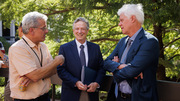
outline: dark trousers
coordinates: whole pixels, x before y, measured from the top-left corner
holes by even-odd
[[[112,81],[111,87],[108,93],[107,100],[105,101],[131,101],[131,97],[123,98],[120,92],[118,93],[118,97],[116,98],[114,93],[115,91],[115,83],[116,82]]]
[[[109,91],[108,92],[107,100],[105,101],[116,101],[116,98],[114,93],[115,91],[115,83],[116,82],[112,81],[111,87]]]
[[[30,99],[26,100],[22,99],[14,99],[14,101],[50,101],[49,94],[47,93],[44,94],[34,99]]]
[[[121,93],[119,92],[118,91],[118,96],[116,100],[117,101],[131,101],[131,97],[125,97],[127,98],[122,97]]]

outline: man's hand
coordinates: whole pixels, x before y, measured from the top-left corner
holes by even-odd
[[[54,58],[60,63],[58,64],[62,65],[64,64],[64,56],[63,55],[59,55]]]
[[[21,79],[20,84],[21,85],[25,86],[26,88],[31,81],[32,83],[32,80],[25,76],[21,76],[20,79]]]
[[[136,77],[133,78],[136,79],[139,77],[142,79],[143,79],[143,73],[142,72]]]
[[[118,56],[114,56],[114,60],[113,58],[112,61],[117,62],[119,62],[119,60]]]
[[[112,61],[117,62],[119,62],[121,60],[117,57],[119,56],[114,56],[114,60],[113,58]],[[118,66],[118,69],[121,69],[125,67],[126,66],[128,65],[126,64],[122,64]]]
[[[87,85],[84,85],[81,81],[77,81],[76,83],[76,87],[80,90],[85,91],[87,90]]]
[[[127,64],[122,64],[118,66],[118,68],[119,70],[127,66]]]
[[[88,87],[87,92],[95,92],[96,88],[100,86],[99,85],[97,82],[93,82],[89,84]]]

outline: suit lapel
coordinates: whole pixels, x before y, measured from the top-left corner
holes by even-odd
[[[122,47],[121,47],[118,55],[119,55],[121,61],[122,55],[126,47],[127,39],[128,41],[128,36],[123,40],[122,39],[123,42]],[[120,47],[120,46],[119,45],[119,47]]]
[[[91,43],[87,41],[88,54],[88,65],[87,66],[89,67],[91,63],[92,55],[93,49]]]
[[[134,51],[137,51],[138,46],[139,47],[141,39],[142,39],[144,34],[144,30],[142,29],[138,34],[132,44],[127,54],[127,61],[129,57],[133,57],[131,55],[133,54],[130,54]]]
[[[71,46],[70,45],[73,55],[73,56],[75,59],[76,61],[77,59],[77,66],[79,63],[81,68],[81,64],[79,54],[77,48],[77,46],[75,41],[76,40],[72,41]]]

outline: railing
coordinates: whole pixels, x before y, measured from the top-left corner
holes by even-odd
[[[7,41],[8,42],[11,44],[12,44],[16,41],[19,40],[14,36],[0,36],[1,37],[5,38]]]
[[[180,83],[167,81],[159,80],[158,81],[158,86],[157,84],[159,99],[159,101],[180,101],[180,94],[179,96],[180,88]],[[101,86],[100,90],[103,91],[109,91],[113,78],[112,76],[108,75],[106,75]],[[60,78],[56,75],[54,75],[51,79],[52,85],[53,83],[52,90],[52,101],[55,101],[55,85],[61,85],[62,82]],[[5,77],[7,82],[8,79],[9,72],[8,68],[0,68],[0,77]]]

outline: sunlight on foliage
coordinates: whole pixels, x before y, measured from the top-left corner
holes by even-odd
[[[27,13],[33,11],[37,11],[47,15],[48,17],[47,25],[49,30],[45,43],[46,43],[53,57],[57,55],[60,45],[68,42],[74,40],[74,37],[72,27],[73,21],[78,17],[85,17],[89,21],[90,25],[90,29],[86,40],[96,43],[100,45],[101,50],[104,59],[111,54],[120,39],[126,35],[123,35],[119,26],[118,25],[119,21],[119,17],[117,14],[118,9],[125,3],[142,3],[143,5],[145,16],[145,20],[143,26],[144,29],[153,34],[158,38],[160,47],[160,64],[162,64],[164,69],[166,67],[166,72],[168,77],[180,75],[179,69],[180,65],[179,61],[180,59],[180,23],[179,25],[180,19],[179,20],[180,13],[180,9],[178,0],[117,0],[0,0],[0,13],[1,11],[0,19],[3,20],[3,26],[9,28],[11,20],[16,20],[15,25],[18,26],[22,20],[22,17]]]

